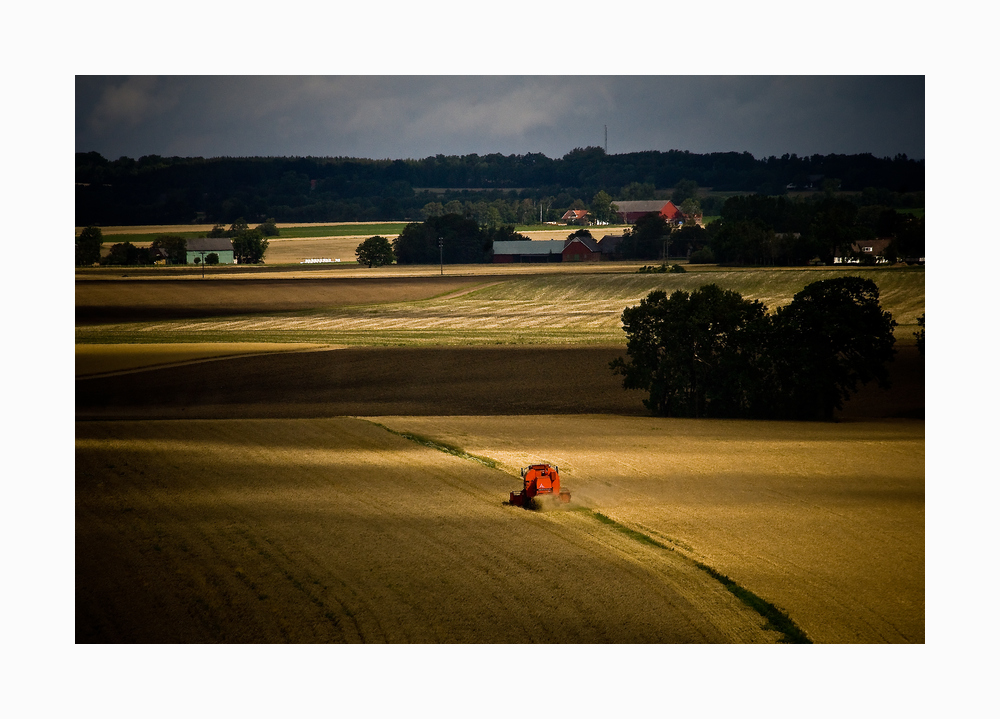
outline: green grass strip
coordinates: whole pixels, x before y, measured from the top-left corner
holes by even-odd
[[[365,420],[393,434],[426,447],[433,449],[464,459],[471,460],[493,469],[500,469],[500,464],[490,458],[472,454],[459,447],[431,439],[427,437],[407,432],[396,431],[380,423],[369,420]]]
[[[768,622],[765,628],[777,631],[784,636],[780,643],[807,644],[812,643],[805,634],[786,613],[711,567],[697,560],[691,559],[695,566],[709,574],[714,579],[720,582],[724,587],[744,604],[760,614]],[[581,508],[600,522],[612,527],[630,538],[647,545],[670,551],[674,549],[642,533],[627,527],[597,511]]]

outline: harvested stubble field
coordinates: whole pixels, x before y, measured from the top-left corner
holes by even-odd
[[[443,279],[433,286],[448,294],[415,300],[390,295],[375,303],[359,292],[354,303],[345,305],[340,287],[364,284],[358,280],[288,281],[290,287],[304,290],[296,298],[276,280],[260,281],[251,291],[247,280],[201,291],[189,288],[193,283],[77,283],[77,321],[101,317],[102,324],[76,328],[77,343],[228,342],[252,339],[256,341],[325,343],[338,345],[483,344],[615,344],[622,341],[621,314],[625,306],[636,304],[653,289],[690,291],[710,281],[764,302],[771,309],[791,301],[793,294],[812,281],[845,274],[840,270],[690,272],[677,275],[610,274],[559,274]],[[900,322],[899,338],[909,340],[924,305],[924,272],[860,270],[851,273],[872,278],[879,284],[883,305]],[[146,321],[162,308],[161,321],[113,322],[112,301],[134,313],[143,307],[143,293],[157,298],[147,301]],[[402,286],[430,282],[430,278],[395,279]],[[190,299],[195,296],[210,297],[219,294],[218,311],[213,310],[208,300]],[[262,310],[269,301],[276,310]],[[386,277],[386,292],[393,292]],[[216,316],[196,316],[214,312]]]
[[[784,638],[710,575],[679,554],[639,543],[583,512],[529,512],[500,503],[519,478],[415,443],[361,419],[340,420],[86,423],[77,426],[76,579],[77,642],[773,642]]]
[[[571,487],[576,501],[715,569],[787,612],[813,641],[832,643],[924,642],[924,424],[916,421],[827,423],[755,422],[595,416],[411,417],[374,418],[395,431],[414,433],[494,459],[511,473],[540,457],[560,466],[564,484]]]

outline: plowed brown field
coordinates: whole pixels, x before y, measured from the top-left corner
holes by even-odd
[[[407,441],[365,420],[341,418],[317,420],[229,420],[77,424],[76,450],[76,640],[80,642],[771,642],[781,638],[718,582],[677,553],[641,544],[578,511],[530,512],[501,503],[519,478]]]

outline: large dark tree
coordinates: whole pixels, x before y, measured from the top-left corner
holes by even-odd
[[[754,361],[753,351],[757,349],[754,325],[763,319],[766,308],[758,301],[745,300],[739,293],[721,289],[712,283],[689,293],[679,290],[668,296],[662,291],[653,291],[635,307],[625,308],[622,319],[627,338],[628,363],[621,356],[609,365],[616,373],[622,375],[625,389],[642,389],[650,395],[642,403],[655,414],[670,416],[742,416],[750,413],[748,389],[753,385]]]
[[[670,228],[665,218],[658,214],[649,214],[638,219],[632,228],[626,229],[623,237],[618,246],[618,251],[623,259],[659,259],[670,239]]]
[[[117,243],[112,246],[107,257],[102,258],[101,263],[105,265],[123,266],[147,265],[152,264],[149,249],[136,246],[127,241],[122,243]]]
[[[269,244],[259,229],[243,229],[231,233],[234,258],[238,264],[262,264]]]
[[[80,235],[76,237],[75,256],[75,264],[78,266],[88,266],[100,262],[100,254],[103,238],[101,229],[97,227],[87,227],[82,230]]]
[[[774,369],[771,380],[776,388],[774,415],[802,419],[830,419],[859,386],[875,380],[881,388],[889,388],[888,364],[895,357],[893,330],[897,323],[880,305],[878,286],[870,279],[848,276],[813,282],[795,295],[791,303],[778,309],[774,317],[775,341],[770,351]]]
[[[616,222],[617,218],[618,207],[612,201],[611,196],[603,190],[595,194],[590,205],[589,214],[593,220],[604,223]]]
[[[710,284],[692,292],[676,291],[668,297],[662,290],[652,292],[636,306],[626,308],[622,316],[629,360],[620,357],[610,364],[612,371],[623,376],[623,387],[649,392],[644,404],[652,413],[670,416],[704,416],[828,420],[861,385],[875,380],[882,388],[888,387],[888,362],[892,361],[895,321],[880,306],[877,286],[870,280],[852,276],[814,282],[795,295],[793,302],[769,316],[763,304],[742,298],[740,294]]]
[[[151,249],[164,249],[167,253],[170,264],[186,264],[186,238],[176,235],[160,235],[151,242]]]
[[[475,221],[453,213],[440,216],[428,218],[424,223],[409,223],[393,242],[393,248],[398,264],[436,264],[443,256],[443,263],[460,264],[480,263],[487,260],[492,242]],[[443,245],[439,250],[439,239]]]
[[[686,256],[690,253],[702,248],[708,243],[708,232],[704,227],[692,222],[683,225],[679,228],[672,231],[670,237],[670,252],[673,257]]]
[[[774,264],[775,254],[775,232],[761,220],[738,220],[736,221],[724,221],[715,229],[711,242],[711,247],[717,262],[721,264],[756,265],[767,265]]]
[[[369,267],[379,267],[391,264],[395,261],[391,243],[387,238],[380,236],[375,236],[365,239],[356,249],[356,256],[358,264],[363,264]]]

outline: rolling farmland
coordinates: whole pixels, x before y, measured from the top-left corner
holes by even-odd
[[[208,280],[80,279],[76,286],[76,576],[77,642],[378,642],[769,643],[795,640],[721,578],[771,606],[814,642],[923,643],[924,637],[923,363],[911,335],[924,308],[923,271],[850,270],[879,283],[883,304],[900,323],[891,392],[867,388],[845,407],[838,424],[653,419],[607,370],[608,360],[624,352],[620,312],[654,289],[694,289],[710,281],[776,307],[812,280],[843,274],[843,270],[723,270],[652,276],[568,266],[542,275],[543,268],[478,266],[459,276],[434,276],[437,268],[392,268],[358,277],[359,270],[292,280],[293,273]],[[569,511],[529,512],[503,504],[529,460],[557,462],[575,500]],[[449,448],[488,458],[487,466]]]

